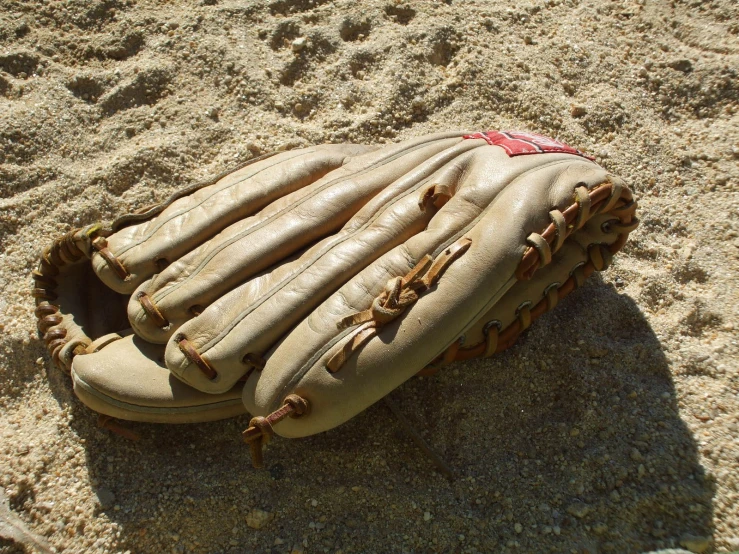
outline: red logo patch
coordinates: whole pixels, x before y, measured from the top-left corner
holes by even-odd
[[[521,155],[525,155],[545,153],[566,153],[584,157],[590,160],[595,159],[578,150],[563,143],[539,134],[516,131],[489,131],[487,132],[479,132],[468,135],[464,135],[464,139],[484,139],[491,145],[503,147],[509,157]]]

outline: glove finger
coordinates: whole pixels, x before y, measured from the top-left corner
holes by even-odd
[[[377,206],[406,186],[419,181],[424,162],[444,163],[445,158],[470,148],[469,141],[461,141],[458,135],[418,144],[411,143],[400,149],[396,146],[362,157],[327,175],[312,185],[279,200],[255,215],[233,225],[141,286],[132,296],[129,306],[129,319],[137,334],[155,342],[164,342],[183,324],[234,287],[312,243],[334,233],[374,197],[372,205]],[[395,191],[391,196],[382,190],[389,188]],[[356,224],[363,225],[364,217],[358,217]]]
[[[277,409],[288,394],[297,394],[308,400],[311,406],[310,415],[281,422],[274,429],[283,436],[304,436],[334,427],[377,401],[439,356],[502,298],[516,282],[515,274],[526,248],[526,238],[549,223],[549,212],[553,207],[561,210],[572,203],[575,186],[584,185],[591,189],[606,181],[608,174],[594,163],[569,156],[547,154],[507,159],[500,159],[502,151],[492,146],[479,165],[482,182],[497,179],[497,174],[486,165],[495,160],[499,165],[519,168],[518,177],[503,181],[504,189],[492,201],[480,207],[482,213],[460,233],[446,231],[453,213],[442,209],[426,231],[378,260],[328,299],[285,338],[271,354],[261,375],[249,377],[244,390],[245,405],[252,414],[264,414]],[[336,324],[352,312],[366,310],[378,299],[389,296],[387,288],[383,289],[383,275],[402,277],[408,274],[408,261],[417,262],[427,252],[439,261],[452,260],[427,292],[423,291],[390,321],[375,320],[344,329]],[[436,233],[444,241],[431,252],[420,238],[427,233]],[[446,253],[450,246],[462,248],[466,240],[468,250],[456,258]]]
[[[215,235],[230,224],[254,213],[279,198],[314,182],[343,164],[348,158],[375,149],[356,145],[324,145],[303,150],[283,152],[247,166],[222,178],[214,184],[202,188],[171,203],[163,212],[153,219],[142,223],[125,227],[105,239],[99,239],[92,261],[96,273],[106,284],[118,292],[130,294],[142,282],[161,270],[162,266],[178,258]]]
[[[442,200],[426,193],[428,187],[438,187],[451,193],[471,157],[464,153],[476,147],[468,142],[459,142],[455,146],[432,158],[398,181],[368,204],[338,233],[317,244],[295,261],[284,265],[235,289],[210,306],[200,315],[182,326],[167,348],[166,358],[167,366],[184,381],[201,390],[218,391],[229,388],[286,332],[326,297],[374,259],[423,230],[435,214]],[[183,337],[214,372],[205,371],[181,345]]]
[[[126,420],[162,423],[184,423],[210,421],[237,416],[245,412],[241,398],[241,384],[219,395],[214,395],[195,390],[172,376],[163,364],[164,346],[147,343],[134,335],[122,337],[117,334],[99,338],[91,347],[92,353],[77,356],[73,359],[71,370],[75,393],[88,407],[102,414]]]

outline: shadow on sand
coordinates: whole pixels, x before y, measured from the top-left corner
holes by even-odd
[[[452,365],[433,377],[412,380],[391,395],[406,417],[458,474],[451,483],[435,472],[429,460],[413,445],[387,407],[380,403],[338,429],[303,440],[275,439],[266,450],[267,471],[251,469],[248,449],[239,439],[249,417],[207,424],[180,426],[129,424],[145,438],[135,444],[95,427],[95,416],[74,400],[74,429],[86,439],[89,471],[104,514],[120,525],[121,536],[116,549],[138,552],[284,552],[297,545],[311,551],[382,552],[639,552],[678,546],[686,534],[712,538],[714,484],[700,465],[695,441],[682,418],[694,417],[692,413],[679,413],[671,373],[657,337],[633,301],[596,277],[533,326],[512,349],[491,359]],[[245,525],[245,515],[256,508],[268,512],[273,520],[259,531]],[[69,403],[68,382],[52,376],[55,397]]]

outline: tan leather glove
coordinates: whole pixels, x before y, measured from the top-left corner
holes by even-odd
[[[256,416],[244,438],[258,445],[267,442],[274,432],[289,437],[307,436],[340,425],[420,371],[472,356],[488,356],[511,345],[518,334],[594,271],[604,269],[637,224],[632,194],[622,182],[572,148],[537,135],[521,133],[476,133],[448,132],[383,147],[327,145],[277,154],[257,161],[204,186],[190,187],[162,205],[112,223],[73,231],[48,248],[36,273],[39,325],[55,360],[70,370],[78,397],[94,410],[122,419],[161,422],[203,421],[231,416],[246,409]]]

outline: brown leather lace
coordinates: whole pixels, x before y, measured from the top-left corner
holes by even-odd
[[[147,315],[156,326],[163,328],[169,326],[169,322],[152,300],[144,291],[140,291],[136,296],[136,298]]]
[[[607,213],[614,216],[614,220],[608,220],[602,224],[603,232],[618,232],[617,240],[612,245],[592,244],[588,247],[588,261],[573,268],[568,279],[563,283],[552,283],[543,291],[541,299],[532,307],[530,303],[518,307],[516,320],[502,331],[498,321],[489,322],[482,330],[486,340],[473,346],[460,348],[457,341],[417,375],[431,375],[448,362],[452,351],[454,362],[481,356],[489,357],[510,347],[515,343],[519,335],[544,313],[555,308],[559,301],[584,284],[585,280],[595,271],[602,271],[610,265],[614,254],[624,246],[630,232],[637,228],[639,221],[635,218],[636,204],[629,189],[619,184],[607,183],[589,191],[583,186],[576,189],[575,202],[564,211],[554,210],[550,213],[551,224],[540,233],[532,233],[526,241],[529,245],[516,272],[516,277],[522,280],[531,278],[536,270],[551,262],[551,253],[559,250],[567,237],[584,225],[589,218],[600,213]]]
[[[190,342],[186,339],[184,335],[180,334],[175,337],[175,340],[180,350],[186,358],[202,371],[208,379],[213,380],[218,377],[218,373],[216,371],[202,356]]]
[[[274,434],[273,426],[288,417],[297,418],[309,413],[310,409],[310,405],[307,400],[295,394],[291,394],[286,397],[282,407],[265,417],[259,416],[255,417],[250,420],[250,426],[242,433],[243,441],[250,445],[253,465],[256,469],[264,468],[263,449],[270,441]]]
[[[129,272],[113,253],[109,250],[107,241],[105,237],[99,236],[92,241],[92,246],[101,256],[117,276],[122,280],[127,280],[130,276]]]
[[[327,367],[332,373],[338,371],[350,356],[376,334],[381,327],[397,318],[425,292],[433,286],[449,265],[465,253],[471,245],[471,239],[464,237],[444,250],[434,261],[428,254],[404,277],[397,277],[389,281],[384,291],[376,298],[369,309],[351,315],[341,320],[337,326],[341,329],[358,325],[340,350],[335,353],[327,363]]]
[[[67,344],[67,330],[62,326],[63,318],[60,308],[55,302],[58,297],[55,291],[58,285],[57,280],[61,268],[81,262],[88,258],[84,244],[92,241],[100,226],[91,226],[84,229],[74,229],[56,239],[47,247],[43,250],[39,264],[32,274],[34,285],[31,293],[36,302],[35,315],[37,319],[37,327],[48,350],[55,364],[67,370],[72,360],[60,360],[61,349]],[[70,351],[70,357],[84,352],[86,345],[83,340]]]

